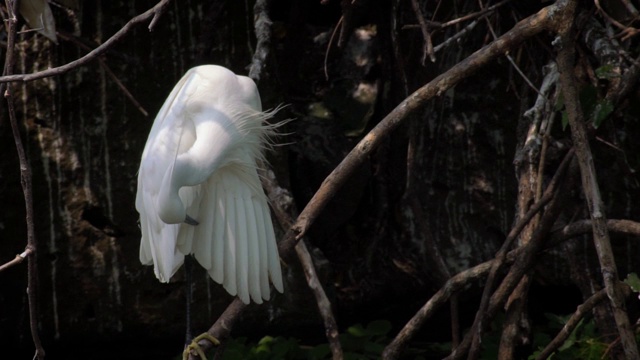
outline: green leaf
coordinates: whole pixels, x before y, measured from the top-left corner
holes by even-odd
[[[378,321],[373,321],[367,325],[366,332],[370,335],[374,335],[382,336],[387,335],[389,331],[390,331],[392,326],[390,322],[385,320],[376,320]]]
[[[637,293],[640,292],[640,279],[636,273],[632,272],[633,273],[629,273],[624,281],[626,284],[630,286],[633,291]]]
[[[566,110],[562,112],[562,116],[561,120],[562,126],[563,131],[566,130],[567,125],[569,124],[568,115],[566,111]]]
[[[610,101],[603,99],[596,104],[593,110],[592,114],[593,124],[596,129],[600,126],[602,122],[607,116],[613,112],[614,108],[613,104]]]
[[[309,351],[308,354],[309,360],[319,360],[327,358],[332,353],[328,344],[322,344],[317,346],[316,346]]]
[[[615,70],[613,65],[609,64],[608,65],[604,65],[600,67],[595,70],[595,74],[598,79],[604,80],[608,80],[613,78],[620,77],[620,76]]]
[[[364,337],[368,335],[367,331],[365,330],[361,324],[357,324],[353,326],[352,326],[347,329],[347,333],[357,337]]]

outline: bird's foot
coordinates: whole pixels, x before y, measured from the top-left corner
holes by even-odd
[[[201,340],[205,339],[211,342],[215,347],[221,344],[216,338],[206,332],[193,339],[191,343],[187,346],[183,352],[183,360],[188,360],[190,354],[193,349],[196,353],[202,360],[207,360],[206,356],[204,352],[198,343]]]

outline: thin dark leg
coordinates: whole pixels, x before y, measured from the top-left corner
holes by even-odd
[[[190,344],[193,338],[192,334],[191,315],[192,291],[193,281],[192,277],[193,267],[193,259],[191,255],[187,255],[184,262],[185,272],[186,294],[186,329],[185,344],[188,345]]]

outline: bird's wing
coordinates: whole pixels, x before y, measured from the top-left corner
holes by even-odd
[[[270,299],[269,278],[279,292],[284,291],[276,241],[266,198],[260,184],[254,163],[249,166],[235,164],[221,168],[202,186],[199,212],[200,224],[194,229],[193,252],[199,263],[206,269],[213,280],[221,284],[232,295],[237,295],[246,304],[250,299],[257,303]]]
[[[181,230],[182,224],[166,224],[159,219],[157,208],[157,197],[160,190],[161,181],[167,172],[171,172],[178,153],[189,147],[195,140],[195,127],[189,116],[186,116],[184,105],[189,97],[198,90],[198,75],[190,71],[180,81],[174,88],[160,110],[152,126],[142,157],[138,177],[138,186],[136,200],[136,209],[140,215],[140,226],[142,235],[140,250],[140,262],[149,265],[153,263],[156,276],[161,282],[167,282],[184,261],[184,254],[175,247],[179,242],[179,233],[181,240],[188,237]],[[196,193],[200,187],[193,187],[180,192],[180,196],[186,200],[198,198]]]

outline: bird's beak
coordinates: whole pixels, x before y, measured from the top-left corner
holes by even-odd
[[[184,223],[195,226],[199,225],[199,222],[194,219],[188,215],[186,215],[184,222]]]

